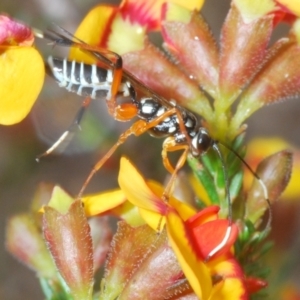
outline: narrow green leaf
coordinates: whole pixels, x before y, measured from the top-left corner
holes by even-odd
[[[220,202],[218,194],[216,190],[214,179],[211,174],[205,167],[205,166],[200,163],[196,158],[190,158],[189,157],[188,162],[194,174],[199,181],[204,187],[207,193],[212,204],[217,204],[217,206]]]

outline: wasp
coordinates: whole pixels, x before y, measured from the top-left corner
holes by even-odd
[[[198,118],[194,113],[179,105],[173,99],[167,100],[150,89],[141,82],[132,74],[122,68],[122,57],[116,53],[86,44],[72,36],[72,39],[55,32],[45,33],[38,32],[37,36],[45,38],[57,45],[79,48],[97,58],[104,67],[60,58],[48,57],[48,71],[61,87],[85,97],[83,104],[75,119],[75,124],[79,123],[84,111],[92,99],[101,100],[105,98],[109,114],[117,121],[127,121],[137,119],[126,131],[121,134],[116,142],[109,150],[94,166],[78,194],[78,199],[82,196],[88,184],[94,175],[113,154],[119,146],[125,142],[130,135],[138,136],[147,132],[152,136],[158,138],[164,138],[162,149],[162,161],[166,169],[172,174],[164,192],[163,199],[167,201],[178,172],[186,162],[188,155],[198,158],[212,148],[217,154],[221,162],[225,180],[225,189],[228,205],[228,215],[229,227],[221,244],[209,254],[211,256],[222,248],[230,236],[232,220],[232,212],[227,169],[217,141],[212,138],[207,130],[199,124]],[[237,152],[225,145],[229,150],[233,151],[259,181],[263,189],[265,197],[269,204],[267,188],[259,177]],[[47,155],[56,149],[66,138],[71,131],[66,130],[53,146],[38,158]],[[175,166],[170,163],[167,153],[180,150],[182,152]],[[118,103],[119,97],[125,97],[128,101]],[[272,221],[269,217],[268,225]]]

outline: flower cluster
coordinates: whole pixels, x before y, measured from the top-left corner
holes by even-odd
[[[42,220],[34,213],[35,224],[30,223],[28,215],[16,216],[9,221],[7,245],[9,250],[37,272],[43,283],[43,288],[48,299],[61,295],[66,299],[91,299],[96,297],[93,291],[94,274],[103,263],[107,254],[104,276],[97,296],[101,299],[246,299],[266,286],[266,271],[260,259],[268,246],[265,241],[269,228],[263,229],[261,224],[269,203],[273,203],[287,186],[291,172],[291,152],[281,151],[266,158],[259,164],[257,172],[268,193],[268,200],[256,178],[245,194],[242,187],[244,174],[241,164],[244,148],[245,120],[258,109],[268,104],[297,95],[300,90],[300,62],[300,13],[296,1],[278,0],[232,0],[231,6],[222,28],[219,47],[199,11],[204,1],[144,1],[125,0],[118,6],[100,5],[91,10],[75,32],[76,38],[98,49],[108,49],[122,55],[124,69],[156,93],[200,115],[203,119],[202,124],[214,139],[227,147],[221,148],[223,161],[212,151],[202,155],[201,160],[189,157],[188,161],[193,173],[189,180],[195,196],[181,201],[169,194],[165,198],[165,188],[159,183],[145,179],[126,157],[121,158],[118,189],[74,200],[58,187],[43,186],[38,194],[49,195],[36,198],[35,208],[42,206]],[[0,122],[7,125],[21,121],[30,110],[43,84],[44,70],[42,58],[33,47],[33,34],[29,28],[4,16],[0,16],[0,40],[2,52],[0,64],[5,74],[0,82]],[[86,48],[78,46],[70,49],[69,59],[101,64]],[[288,35],[269,46],[272,33],[277,24],[284,21],[292,26]],[[164,48],[173,59],[168,59],[148,38],[149,31],[159,31],[164,39]],[[113,238],[107,220],[108,213],[122,219]],[[174,190],[186,188],[175,182]],[[35,246],[28,249],[22,247],[25,242]],[[39,233],[41,226],[46,244]],[[24,67],[29,58],[33,63]],[[231,204],[225,200],[230,195]],[[234,221],[231,214],[232,204]]]

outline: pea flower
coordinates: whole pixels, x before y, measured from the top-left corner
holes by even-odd
[[[141,217],[153,230],[162,230],[162,225],[166,224],[166,232],[173,250],[189,283],[197,296],[201,299],[219,299],[220,295],[226,299],[245,299],[249,293],[243,272],[230,250],[237,236],[238,230],[234,223],[225,244],[216,251],[215,250],[222,242],[229,226],[228,220],[218,218],[219,207],[215,206],[210,206],[197,213],[192,207],[171,197],[167,203],[162,200],[164,188],[154,181],[145,181],[136,169],[126,158],[122,158],[119,176],[119,183],[121,191],[117,190],[85,197],[83,201],[87,216],[97,215],[109,212],[120,216],[133,226],[142,225]],[[103,287],[103,299],[109,299],[108,294],[111,299],[124,294],[118,288],[114,294],[111,292],[116,283],[114,279],[119,276],[118,272],[114,271],[115,276],[111,275]],[[126,210],[120,209],[128,200],[131,204]],[[234,296],[226,289],[234,289],[236,293]],[[138,292],[142,293],[144,287],[141,283]],[[220,278],[214,283],[214,277]],[[127,280],[132,276],[127,274]],[[206,258],[213,257],[206,262]],[[134,211],[134,206],[139,209]],[[136,276],[132,275],[135,281]]]
[[[0,60],[0,66],[2,74],[0,81],[0,124],[9,125],[17,123],[23,120],[30,111],[43,85],[44,79],[44,63],[42,58],[38,51],[33,47],[34,37],[30,28],[4,15],[0,15],[0,47],[1,51]]]

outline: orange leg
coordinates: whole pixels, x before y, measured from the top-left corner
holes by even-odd
[[[162,195],[162,200],[167,203],[170,195],[179,170],[182,168],[186,160],[187,154],[188,156],[189,147],[187,144],[177,145],[173,137],[168,137],[165,141],[163,145],[162,155],[163,161],[163,163],[166,169],[171,173],[171,177],[168,182]],[[181,155],[174,169],[170,163],[167,154],[167,152],[177,151],[179,150],[184,150],[184,151]],[[162,217],[161,217],[158,224],[157,228],[157,232],[161,232],[162,228],[161,227]]]
[[[121,144],[123,144],[128,137],[133,134],[137,136],[156,126],[166,118],[169,116],[176,114],[178,119],[180,130],[186,137],[187,143],[183,145],[177,145],[174,139],[170,138],[165,141],[162,153],[164,166],[172,175],[164,193],[163,197],[167,199],[178,172],[185,162],[189,150],[190,138],[187,133],[180,111],[175,106],[154,120],[148,123],[145,121],[139,120],[120,136],[118,140],[110,150],[97,162],[84,183],[79,193],[78,198],[80,198],[88,184],[94,175],[112,155]],[[106,49],[101,49],[101,48],[75,42],[71,45],[87,51],[93,52],[91,54],[97,53],[96,57],[100,56],[102,62],[106,62],[108,56],[113,57],[115,61],[113,67],[114,71],[110,97],[107,102],[109,113],[117,120],[123,121],[132,119],[137,113],[137,109],[133,103],[128,103],[117,105],[116,98],[122,78],[123,71],[122,70],[122,58],[117,54]],[[178,150],[184,150],[184,151],[174,169],[171,165],[167,156],[167,152]]]
[[[171,109],[150,122],[149,123],[143,120],[139,120],[133,124],[130,128],[120,135],[119,139],[101,159],[96,163],[83,185],[79,193],[77,198],[81,198],[85,189],[90,181],[94,175],[112,155],[116,150],[119,146],[125,142],[129,136],[133,135],[138,136],[146,132],[160,123],[166,118],[178,112],[176,108]],[[175,168],[180,169],[179,164],[180,163],[181,167],[184,163],[180,162],[184,159],[180,159]],[[164,159],[164,165],[166,162],[165,166],[172,166],[169,164],[166,161],[169,159]],[[168,168],[167,169],[172,171],[173,169],[172,167]],[[188,152],[188,147],[185,151]],[[176,151],[175,149],[172,151]],[[171,151],[173,150],[168,150]]]
[[[114,52],[107,49],[96,46],[89,45],[80,40],[77,39],[79,42],[72,40],[74,37],[67,31],[62,28],[59,28],[64,32],[72,37],[71,39],[58,33],[52,32],[53,36],[50,35],[44,36],[57,44],[62,46],[75,47],[93,55],[97,58],[109,68],[113,68],[113,77],[110,96],[107,100],[107,104],[109,112],[115,119],[120,121],[129,120],[136,115],[136,110],[133,104],[128,103],[126,104],[117,105],[116,98],[122,79],[123,73],[123,64],[122,57],[118,54]],[[173,112],[171,114],[176,113],[179,121],[179,126],[181,131],[185,136],[189,144],[190,139],[186,131],[182,117],[178,109],[174,108],[176,110],[171,109],[169,110]],[[127,74],[126,78],[128,77],[135,82],[138,82],[145,89],[142,89],[154,95],[156,94],[152,91],[151,91],[140,82],[132,75]]]
[[[165,202],[168,202],[169,195],[170,195],[179,170],[182,168],[186,161],[187,156],[189,151],[189,145],[187,144],[182,144],[180,145],[176,144],[176,142],[173,137],[168,137],[163,144],[162,157],[165,168],[171,173],[171,177],[168,182],[163,194],[162,197]],[[180,157],[176,164],[176,165],[174,169],[168,158],[168,152],[179,151],[179,150],[183,150],[183,152]]]
[[[117,149],[117,148],[127,140],[127,138],[133,134],[138,135],[148,130],[147,128],[147,124],[144,120],[140,120],[135,123],[127,130],[125,132],[121,134],[118,140],[110,149],[95,165],[85,181],[77,197],[77,198],[81,198],[85,189],[90,181],[94,175],[103,165],[112,155]]]
[[[108,152],[97,162],[84,183],[79,193],[78,198],[80,198],[92,177],[103,165],[107,161],[120,145],[124,143],[129,136],[133,134],[137,136],[156,126],[166,118],[169,116],[176,114],[178,119],[180,130],[185,136],[187,142],[182,145],[176,145],[174,138],[168,138],[164,143],[162,154],[164,166],[172,175],[164,193],[164,197],[167,198],[180,168],[184,165],[189,150],[190,138],[188,135],[179,109],[174,107],[155,119],[148,123],[146,121],[140,120],[135,123],[126,131],[120,136],[118,140]],[[55,37],[49,35],[46,38],[53,40],[57,44],[64,46],[70,46],[78,48],[96,57],[109,68],[113,68],[113,77],[110,96],[107,100],[107,104],[109,112],[116,120],[125,121],[132,119],[138,113],[134,103],[128,103],[117,105],[117,96],[123,75],[122,60],[121,56],[107,49],[89,45],[77,39],[80,42],[74,42],[72,34],[70,39],[60,34],[54,33]],[[178,150],[184,150],[174,169],[170,163],[166,152],[174,151]],[[136,81],[135,77],[130,75],[129,77],[135,81]],[[145,90],[152,93],[145,86]],[[132,93],[131,97],[136,97]]]

